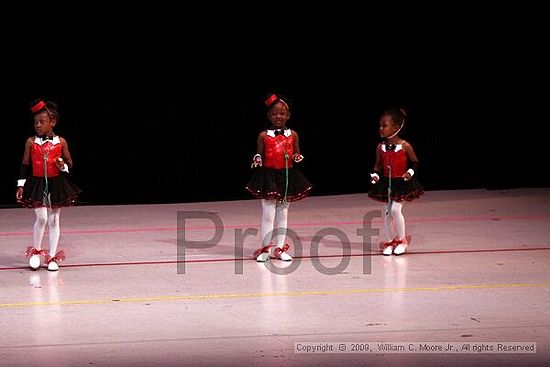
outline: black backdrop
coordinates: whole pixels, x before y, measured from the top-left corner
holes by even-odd
[[[427,31],[355,35],[353,40],[312,35],[266,43],[248,40],[168,44],[129,42],[104,49],[99,45],[56,53],[37,60],[15,55],[4,69],[4,142],[1,146],[5,165],[0,186],[0,206],[14,206],[15,183],[26,137],[33,134],[32,119],[28,112],[28,102],[38,97],[58,102],[62,118],[55,131],[68,140],[75,164],[73,178],[83,189],[82,204],[107,204],[185,202],[251,198],[243,188],[251,173],[249,166],[258,132],[268,126],[262,98],[273,90],[291,98],[293,114],[288,126],[300,132],[304,161],[301,167],[315,186],[314,195],[366,192],[368,188],[368,174],[373,165],[379,115],[386,108],[398,104],[409,111],[409,123],[404,137],[414,145],[421,163],[419,175],[427,190],[481,188],[495,189],[549,185],[541,136],[549,114],[544,94],[537,91],[547,80],[544,59],[530,55],[541,47],[542,35],[537,31],[502,31],[464,32]]]

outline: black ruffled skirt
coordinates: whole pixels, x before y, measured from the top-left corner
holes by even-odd
[[[313,187],[309,181],[298,168],[292,167],[287,170],[283,169],[276,169],[263,167],[255,168],[254,173],[245,188],[256,198],[271,200],[285,200],[289,202],[297,201],[306,197]]]
[[[391,192],[390,194],[392,201],[398,202],[407,201],[411,201],[416,199],[423,195],[424,191],[423,187],[414,175],[410,180],[406,181],[402,178],[391,178]],[[372,199],[382,202],[388,202],[388,195],[389,177],[382,176],[376,184],[374,184],[368,192],[368,196]]]
[[[35,208],[45,206],[50,206],[54,208],[64,207],[74,205],[81,191],[81,189],[72,182],[67,174],[63,174],[53,177],[48,177],[47,180],[43,177],[36,177],[32,176],[27,179],[24,186],[22,200],[22,205],[27,208]]]

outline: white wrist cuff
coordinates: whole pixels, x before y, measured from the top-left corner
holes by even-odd
[[[370,175],[371,179],[374,178],[379,179],[379,175],[376,173],[371,173]]]
[[[68,165],[66,164],[64,164],[64,166],[62,170],[61,171],[69,173]]]
[[[27,179],[18,179],[17,182],[17,186],[20,187],[24,187],[26,180]]]
[[[255,156],[254,154],[253,160],[255,161],[259,158],[260,161],[262,158],[260,154],[256,154]]]
[[[411,168],[407,170],[407,174],[408,172],[411,177],[415,174],[415,171]]]

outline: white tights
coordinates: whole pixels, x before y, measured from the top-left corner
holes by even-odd
[[[289,203],[287,202],[282,202],[275,200],[269,200],[261,199],[262,207],[262,217],[261,226],[262,246],[265,246],[271,243],[279,247],[283,247],[286,238],[287,222]],[[273,231],[277,231],[276,235]]]
[[[52,257],[56,255],[60,234],[60,208],[53,209],[49,209],[46,207],[38,207],[40,208],[35,208],[36,220],[33,227],[34,243],[34,247],[40,250],[46,224],[48,222],[49,232],[49,253]]]
[[[393,234],[392,225],[393,225],[396,235],[398,239],[405,239],[405,219],[402,210],[403,204],[398,202],[391,202],[391,204],[386,204],[385,210],[386,212],[384,218],[384,233],[385,241],[389,242],[394,238]],[[388,205],[390,209],[388,211]]]

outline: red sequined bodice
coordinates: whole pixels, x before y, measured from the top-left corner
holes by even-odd
[[[406,153],[401,145],[397,145],[393,150],[385,150],[383,145],[380,146],[381,151],[383,163],[383,172],[384,176],[389,177],[390,175],[390,166],[391,168],[391,177],[393,178],[400,177],[407,172],[408,166],[408,158]]]
[[[294,153],[294,138],[292,134],[288,136],[281,134],[273,136],[267,133],[264,139],[264,160],[265,158],[264,166],[269,168],[282,169],[286,167],[291,168],[293,162],[292,157]],[[286,154],[286,166],[285,163],[285,152]]]
[[[58,139],[56,141],[48,140],[40,144],[38,139],[32,144],[31,153],[33,176],[38,177],[44,177],[46,172],[48,177],[58,176],[60,171],[57,167],[55,161],[62,156],[62,146]]]

